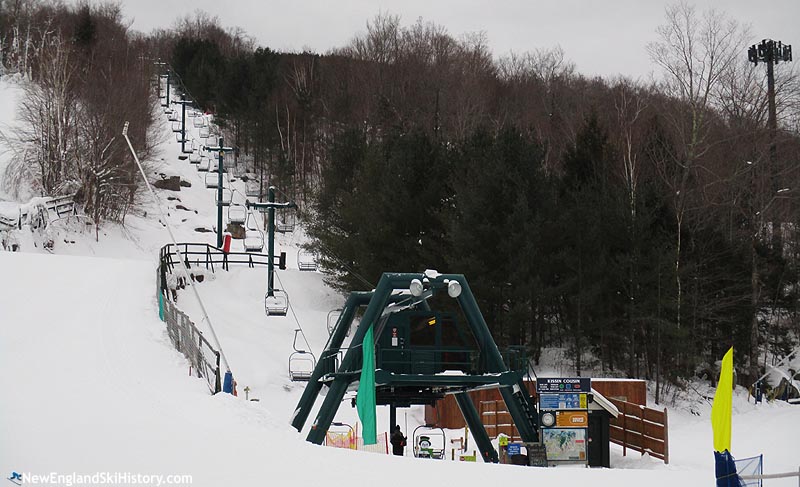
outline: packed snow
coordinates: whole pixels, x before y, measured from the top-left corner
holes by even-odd
[[[288,423],[305,384],[290,381],[288,364],[296,329],[301,329],[297,345],[318,355],[327,340],[327,313],[343,304],[345,298],[324,285],[321,273],[297,270],[297,252],[305,239],[301,228],[277,238],[276,248],[288,254],[289,269],[278,272],[277,285],[288,292],[291,308],[287,317],[265,316],[266,268],[231,267],[229,273],[218,269],[196,286],[238,383],[239,397],[224,394],[210,395],[204,380],[190,376],[188,361],[173,348],[163,323],[159,319],[155,285],[158,251],[169,239],[153,205],[147,205],[144,212],[127,217],[125,225],[104,224],[98,233],[79,219],[68,219],[48,228],[54,244],[48,252],[27,227],[17,233],[23,252],[0,252],[3,282],[0,292],[0,364],[5,372],[0,378],[3,395],[0,407],[0,473],[59,474],[110,472],[151,475],[191,475],[191,485],[244,485],[286,483],[303,486],[354,483],[397,485],[475,485],[480,482],[514,485],[578,484],[671,486],[710,485],[715,481],[709,402],[704,397],[682,398],[669,409],[670,464],[611,446],[611,469],[564,467],[546,469],[413,458],[408,450],[405,458],[312,445],[304,440],[321,400],[317,402],[305,430],[298,434]],[[754,405],[741,388],[734,393],[733,453],[736,458],[764,454],[765,473],[796,471],[800,465],[800,407],[781,402]],[[215,233],[196,233],[195,228],[213,229],[216,222],[214,196],[190,160],[182,160],[165,115],[160,153],[153,162],[157,172],[192,182],[179,192],[157,191],[180,242],[215,242]],[[423,408],[398,409],[398,421],[406,434],[424,422]],[[200,310],[190,291],[179,291],[178,306],[202,327]],[[358,415],[345,400],[335,420],[355,425]],[[0,107],[8,107],[12,89],[0,78]],[[378,407],[378,432],[388,430],[388,407]],[[799,479],[766,480],[769,486],[796,485]],[[244,183],[233,181],[234,199],[244,194]],[[256,401],[243,400],[245,386]],[[461,436],[464,431],[448,431],[451,437]],[[713,396],[710,387],[699,396]],[[562,364],[548,365],[563,372]]]

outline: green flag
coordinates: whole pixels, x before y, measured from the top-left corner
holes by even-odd
[[[373,445],[377,443],[376,420],[375,370],[374,349],[373,327],[371,324],[364,337],[362,344],[362,353],[363,357],[361,373],[356,402],[358,414],[363,426],[363,437],[365,445]]]

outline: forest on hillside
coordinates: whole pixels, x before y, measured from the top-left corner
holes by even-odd
[[[384,271],[412,272],[428,269],[465,274],[498,343],[526,347],[535,364],[549,346],[565,350],[579,375],[587,369],[674,384],[684,377],[713,377],[714,364],[729,346],[736,346],[739,382],[748,386],[774,358],[787,354],[800,340],[800,205],[800,79],[791,62],[775,65],[777,128],[769,127],[766,68],[747,62],[748,29],[720,12],[701,12],[684,3],[668,7],[656,41],[646,47],[661,76],[655,81],[582,77],[558,47],[500,55],[490,52],[483,34],[454,35],[435,23],[419,20],[406,26],[393,14],[379,14],[346,45],[325,53],[276,51],[200,12],[176,21],[173,28],[143,34],[130,31],[117,7],[0,1],[0,38],[5,72],[20,72],[36,82],[26,103],[42,103],[29,108],[31,149],[18,164],[44,194],[71,183],[98,220],[123,221],[141,189],[117,135],[123,120],[129,120],[144,153],[152,148],[153,81],[168,68],[179,88],[200,108],[213,113],[238,158],[300,204],[310,241],[331,286],[343,291],[372,288]]]

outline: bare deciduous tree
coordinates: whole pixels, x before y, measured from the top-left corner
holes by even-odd
[[[682,297],[681,264],[684,225],[690,188],[690,179],[696,171],[712,142],[709,138],[708,117],[710,110],[717,105],[715,95],[726,74],[735,66],[737,57],[742,54],[748,30],[718,11],[710,10],[699,14],[694,7],[685,2],[666,7],[666,23],[657,28],[659,40],[646,46],[650,56],[665,72],[663,89],[684,104],[685,108],[668,114],[675,134],[679,141],[680,152],[669,168],[661,168],[661,172],[672,193],[676,224],[676,246],[674,266],[677,293],[676,324],[681,327],[681,301]]]

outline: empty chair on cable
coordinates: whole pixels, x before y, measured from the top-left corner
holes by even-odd
[[[289,304],[288,295],[284,290],[274,289],[271,297],[269,294],[265,295],[265,311],[268,316],[285,316],[287,313]]]
[[[205,175],[205,184],[206,188],[217,188],[219,184],[219,177],[217,173],[213,173],[209,172],[209,173]]]
[[[302,271],[317,271],[317,264],[316,257],[313,252],[308,251],[300,249],[297,255],[297,261],[298,269]]]
[[[293,343],[294,352],[289,357],[289,377],[291,381],[309,381],[316,366],[316,359],[312,352],[297,347],[297,337],[301,330],[296,328]]]
[[[175,122],[172,122],[172,131],[175,132],[181,132],[182,130],[182,126],[181,122],[177,121],[173,121]]]
[[[248,179],[245,184],[245,190],[246,196],[251,197],[260,197],[261,193],[261,187],[260,182],[256,179]]]
[[[180,119],[177,112],[173,110],[168,115],[168,120],[171,121],[176,122],[174,121],[179,121]]]
[[[248,212],[245,224],[245,235],[243,243],[245,251],[250,251],[259,252],[263,249],[264,241],[263,233],[257,226],[256,216],[252,212]]]
[[[231,204],[228,209],[228,222],[236,224],[244,224],[246,220],[247,211],[244,205],[238,204]]]
[[[194,127],[201,128],[199,127],[204,127],[207,125],[206,118],[205,116],[198,116],[193,119],[193,123]]]
[[[179,132],[175,134],[176,138],[176,141],[179,143],[186,142],[189,140],[184,138],[182,133]]]
[[[210,171],[217,172],[218,172],[219,168],[219,162],[218,157],[213,157],[213,159],[211,159],[211,167]],[[227,173],[228,169],[223,160],[223,173]]]
[[[201,158],[200,154],[196,153],[193,152],[193,153],[189,155],[189,162],[192,164],[199,164],[201,160]]]
[[[206,138],[208,137],[210,133],[208,128],[206,127],[202,127],[199,131],[199,136],[202,138]]]
[[[222,192],[222,200],[218,201],[217,203],[222,206],[228,206],[231,204],[232,200],[232,192],[229,188],[225,187],[223,187]],[[210,173],[208,174],[212,174],[214,173]]]
[[[295,210],[292,208],[277,208],[276,214],[275,231],[282,233],[289,233],[294,231],[295,223]]]
[[[198,171],[203,172],[205,172],[209,171],[210,167],[210,159],[206,156],[201,156],[200,160],[197,167]]]
[[[328,312],[327,319],[327,328],[329,335],[332,334],[341,316],[343,310],[341,308],[337,308],[332,310]],[[346,336],[349,336],[350,332],[349,327]]]

